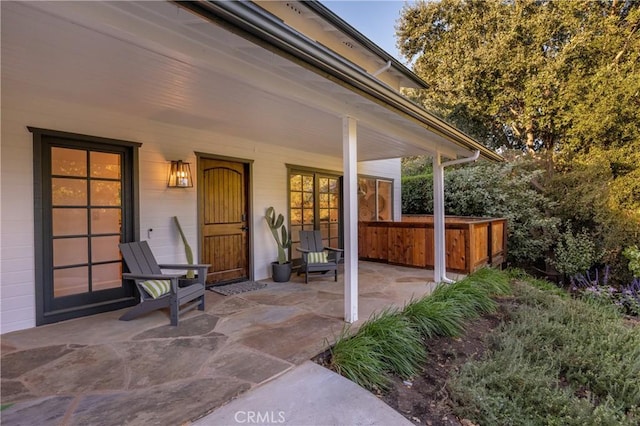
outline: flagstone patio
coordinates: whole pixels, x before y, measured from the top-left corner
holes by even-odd
[[[9,425],[59,425],[183,424],[201,417],[230,401],[240,394],[276,377],[327,349],[345,325],[343,319],[343,273],[336,284],[330,277],[313,277],[307,285],[300,276],[287,283],[269,283],[265,289],[229,296],[207,291],[205,312],[193,311],[182,318],[179,327],[168,326],[168,312],[158,311],[129,322],[117,321],[124,311],[116,311],[1,335],[1,423]],[[432,289],[432,271],[368,262],[359,262],[360,321],[355,324],[356,328],[374,312],[389,306],[402,306],[413,297],[421,297]]]

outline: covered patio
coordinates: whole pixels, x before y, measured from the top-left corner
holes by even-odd
[[[272,379],[324,351],[333,343],[345,324],[343,320],[344,275],[341,270],[338,283],[322,276],[313,277],[307,286],[300,276],[287,283],[266,282],[267,288],[227,297],[207,290],[205,312],[191,311],[176,328],[168,326],[168,313],[160,310],[130,322],[117,321],[123,311],[115,311],[2,335],[2,404],[13,404],[2,412],[2,422],[8,424],[179,424],[199,418],[232,400],[236,396]],[[361,320],[354,324],[355,329],[372,313],[390,306],[402,307],[408,300],[428,294],[433,287],[433,271],[359,261]]]

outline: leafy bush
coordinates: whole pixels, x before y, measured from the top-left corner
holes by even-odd
[[[596,253],[596,248],[595,243],[584,229],[579,233],[574,234],[569,226],[566,232],[561,235],[554,251],[555,258],[550,260],[559,272],[570,276],[587,271],[597,262],[599,257]]]
[[[511,263],[524,264],[544,260],[546,253],[555,242],[559,220],[553,217],[548,217],[547,212],[553,208],[551,201],[536,186],[543,172],[534,168],[528,160],[520,159],[514,162],[497,164],[483,162],[445,170],[445,212],[450,215],[500,217],[508,218],[508,258]],[[402,208],[404,214],[433,214],[433,188],[432,175],[427,173],[416,176],[402,177]]]
[[[578,274],[572,277],[572,290],[585,299],[602,304],[615,306],[621,313],[636,316],[640,316],[640,279],[636,278],[628,285],[623,286],[619,288],[609,285],[609,267],[606,266],[603,273],[599,273],[596,268],[592,273],[588,271],[583,274]]]
[[[635,245],[626,248],[622,253],[629,261],[628,268],[632,273],[634,277],[640,277],[640,249],[637,248],[639,247]]]
[[[423,174],[425,175],[410,176],[402,177],[402,191],[401,198],[403,214],[418,214],[433,213],[433,178],[432,174]]]
[[[602,254],[602,262],[611,266],[612,281],[622,284],[630,282],[632,277],[626,259],[622,257],[623,248],[632,246],[640,240],[640,148],[630,145],[606,150],[598,149],[590,149],[588,153],[571,157],[563,156],[557,158],[556,167],[557,172],[545,182],[546,193],[555,203],[551,213],[564,222],[570,221],[578,229],[587,228],[596,245],[596,251]]]

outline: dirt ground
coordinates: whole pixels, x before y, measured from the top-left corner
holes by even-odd
[[[466,419],[459,419],[452,413],[452,405],[446,385],[450,374],[460,368],[467,360],[481,358],[486,349],[485,336],[499,325],[508,315],[508,300],[500,301],[500,308],[496,313],[472,320],[467,323],[465,334],[458,338],[437,338],[429,340],[427,347],[428,356],[422,375],[407,381],[395,377],[389,390],[379,396],[389,405],[417,425],[449,426],[453,425],[472,426],[472,422]]]

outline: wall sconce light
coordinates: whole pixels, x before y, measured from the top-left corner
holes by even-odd
[[[167,187],[171,188],[184,188],[193,187],[192,174],[191,176],[190,164],[180,160],[176,161],[171,161]]]

